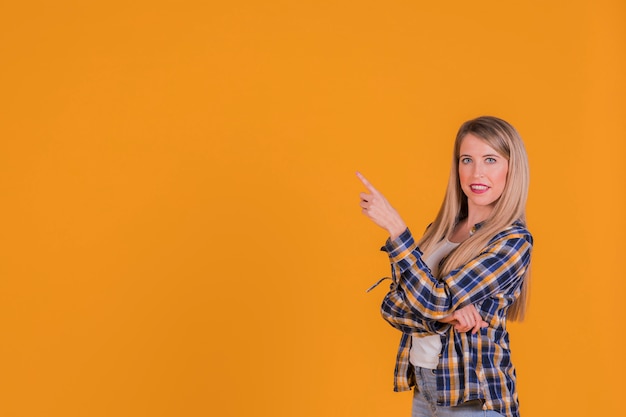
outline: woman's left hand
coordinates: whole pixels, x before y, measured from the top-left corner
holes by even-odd
[[[398,237],[401,233],[405,231],[407,227],[401,217],[382,194],[375,188],[368,181],[361,173],[357,172],[357,176],[368,190],[368,193],[364,192],[360,193],[362,213],[372,220],[375,224],[388,231],[392,240]]]
[[[454,313],[439,321],[452,324],[457,331],[464,333],[471,330],[472,334],[475,334],[482,328],[488,327],[489,324],[483,320],[478,311],[474,305],[469,305],[455,311]]]

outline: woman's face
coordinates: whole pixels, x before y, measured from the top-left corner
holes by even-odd
[[[470,212],[477,210],[482,211],[486,209],[491,210],[502,193],[505,187],[508,170],[508,160],[492,148],[483,140],[469,132],[461,141],[458,170],[461,187],[468,200],[468,208]]]

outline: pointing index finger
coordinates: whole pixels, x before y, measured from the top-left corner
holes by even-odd
[[[372,185],[371,184],[361,173],[357,171],[356,175],[368,190],[372,193],[377,193],[377,192],[376,188]]]

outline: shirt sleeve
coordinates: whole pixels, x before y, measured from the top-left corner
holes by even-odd
[[[397,298],[403,294],[397,290],[397,285],[395,282],[390,285],[390,290],[384,298],[381,308],[381,312],[384,319],[391,325],[404,333],[416,336],[423,336],[435,334],[445,334],[452,325],[425,318],[410,308],[407,304]]]
[[[399,237],[392,241],[388,240],[382,250],[388,253],[391,265],[393,282],[382,306],[383,317],[395,327],[411,316],[419,317],[423,320],[438,320],[467,305],[480,303],[489,297],[518,286],[529,264],[533,238],[527,230],[519,226],[513,226],[494,237],[484,251],[471,261],[440,279],[435,278],[422,258],[422,253],[417,246],[409,229],[405,230]]]

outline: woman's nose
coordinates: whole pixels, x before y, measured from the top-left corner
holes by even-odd
[[[484,166],[483,168],[480,164],[476,164],[474,168],[474,177],[476,178],[480,178],[484,177]]]

